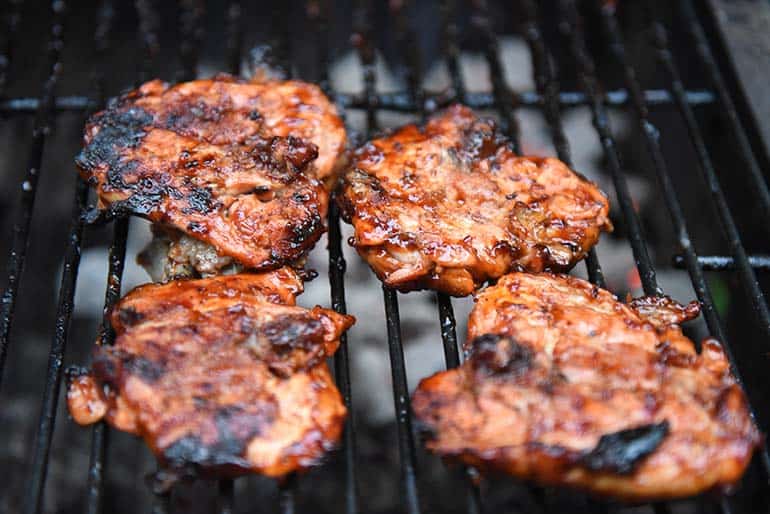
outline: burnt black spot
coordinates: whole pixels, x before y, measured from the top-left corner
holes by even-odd
[[[205,225],[202,224],[197,222],[190,222],[187,226],[187,230],[192,233],[197,234],[204,234],[208,232],[208,230]]]
[[[634,471],[635,467],[647,456],[657,449],[669,432],[669,425],[667,421],[656,424],[652,424],[603,435],[596,446],[580,458],[580,464],[593,471],[600,471],[621,474],[628,474]]]
[[[188,205],[190,206],[189,209],[185,209],[182,211],[186,213],[195,212],[202,214],[209,214],[214,210],[217,204],[214,199],[210,189],[201,187],[193,186],[187,196]]]
[[[258,121],[262,118],[261,114],[257,111],[255,110],[251,110],[253,111],[250,111],[248,116],[250,120],[254,121]]]
[[[529,348],[516,342],[512,338],[495,334],[484,334],[472,340],[470,344],[470,358],[473,368],[492,374],[510,374],[515,376],[527,371],[531,365],[533,356]]]
[[[92,369],[95,376],[105,384],[117,388],[120,378],[119,376],[122,368],[119,356],[123,353],[111,347],[100,346],[95,348],[92,364]]]
[[[139,323],[145,318],[144,314],[140,313],[133,307],[127,307],[119,309],[118,314],[119,319],[122,324],[128,327],[135,325]]]
[[[213,443],[207,444],[194,435],[187,435],[177,440],[163,451],[163,457],[167,465],[175,469],[200,468],[214,468],[222,466],[248,467],[248,463],[245,458],[245,451],[248,444],[253,437],[263,432],[266,427],[273,423],[276,413],[275,406],[268,403],[260,403],[256,411],[251,409],[247,410],[237,405],[222,406],[212,413],[217,432],[217,439]]]
[[[125,371],[142,379],[143,381],[151,383],[155,382],[164,375],[165,369],[162,364],[145,358],[140,356],[130,355],[123,356],[123,366]]]
[[[211,449],[204,444],[197,436],[187,435],[177,440],[163,451],[163,456],[168,465],[173,468],[182,468],[191,463],[206,463],[212,461],[212,456]]]
[[[320,321],[314,319],[310,319],[305,316],[293,316],[287,315],[266,323],[261,326],[261,330],[262,334],[272,346],[277,353],[288,352],[295,348],[304,348],[308,349],[314,347],[317,342],[317,337],[322,328]]]
[[[76,165],[83,170],[90,171],[100,165],[105,164],[111,169],[116,169],[120,167],[124,149],[137,147],[146,135],[145,128],[153,122],[152,114],[136,106],[126,110],[107,110],[97,114],[89,120],[89,125],[94,124],[100,127],[97,133],[76,158]]]

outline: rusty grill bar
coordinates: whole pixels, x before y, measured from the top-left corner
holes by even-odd
[[[305,14],[314,27],[319,73],[314,78],[344,114],[347,108],[366,112],[366,138],[379,130],[377,113],[383,110],[415,114],[421,117],[456,100],[478,109],[494,109],[500,114],[502,126],[518,151],[520,146],[516,109],[534,106],[543,112],[558,157],[571,166],[571,152],[560,114],[565,107],[587,106],[607,162],[643,288],[646,294],[661,294],[640,221],[632,203],[619,152],[608,118],[608,108],[632,111],[644,140],[676,235],[674,265],[687,269],[711,334],[723,342],[736,376],[741,376],[703,271],[735,270],[764,338],[770,335],[770,313],[753,269],[770,270],[770,257],[746,253],[693,107],[714,104],[737,136],[739,154],[754,194],[752,200],[767,220],[770,215],[770,195],[755,151],[712,51],[701,18],[691,0],[678,3],[681,18],[710,84],[709,89],[685,89],[676,60],[667,42],[667,29],[652,11],[648,13],[658,59],[670,78],[670,89],[643,89],[623,47],[623,38],[610,3],[591,10],[600,16],[604,39],[622,72],[625,89],[604,90],[582,28],[584,14],[573,0],[561,1],[558,17],[561,39],[577,68],[580,91],[560,91],[543,24],[534,0],[521,0],[523,19],[516,21],[529,48],[536,91],[514,92],[505,83],[496,34],[485,2],[475,2],[472,29],[484,37],[483,54],[490,73],[491,93],[468,92],[459,65],[458,1],[442,0],[442,54],[451,82],[450,91],[430,92],[422,89],[421,60],[404,8],[394,13],[396,38],[403,60],[407,91],[379,94],[376,89],[375,47],[370,33],[374,7],[367,1],[355,2],[352,42],[362,66],[364,92],[353,94],[335,92],[330,85],[329,11],[334,3],[318,1]],[[56,89],[62,69],[64,22],[70,23],[63,0],[51,2],[47,66],[48,73],[38,98],[5,97],[23,6],[19,0],[6,5],[4,38],[0,46],[0,115],[34,115],[33,137],[20,183],[20,207],[15,216],[4,289],[0,302],[0,387],[7,353],[12,342],[12,322],[31,234],[30,227],[46,141],[53,118],[61,112],[74,111],[86,115],[105,103],[104,78],[117,5],[111,0],[100,1],[93,34],[96,55],[92,93],[57,97]],[[75,187],[69,233],[37,431],[30,450],[31,463],[25,486],[23,510],[26,514],[41,512],[58,399],[85,226],[83,215],[88,197],[87,186],[78,178]],[[661,146],[662,133],[649,119],[650,110],[663,104],[678,108],[718,213],[730,255],[698,256]],[[393,388],[404,510],[410,514],[423,512],[424,492],[418,479],[418,452],[413,429],[399,317],[398,293],[385,287],[383,294]],[[347,514],[368,510],[359,494],[348,343],[344,335],[334,361],[334,376],[350,413],[343,439],[344,481],[340,486]],[[198,50],[206,32],[203,0],[179,0],[179,80],[197,77]],[[127,219],[113,220],[101,338],[108,345],[113,337],[105,316],[120,296],[128,233]],[[137,40],[141,49],[136,85],[150,78],[151,65],[160,52],[160,19],[153,0],[136,0]],[[109,428],[102,422],[93,428],[87,481],[85,491],[88,514],[102,512]],[[345,314],[345,269],[338,208],[332,201],[329,212],[328,257],[332,308]],[[238,75],[244,56],[244,26],[241,2],[228,1],[225,10],[226,54],[223,69]],[[452,301],[447,295],[437,294],[438,317],[447,368],[461,364]],[[287,2],[271,14],[276,21],[271,39],[276,64],[290,77],[292,73],[290,58],[289,6]],[[483,513],[482,489],[473,470],[462,470],[468,487],[468,513]],[[233,480],[221,480],[219,484],[219,513],[235,512]],[[280,511],[295,513],[296,478],[290,478],[280,487]],[[594,250],[585,261],[591,282],[606,285]],[[765,488],[770,474],[770,460],[766,449],[759,453],[760,466],[752,466]],[[534,487],[529,492],[544,513],[550,507],[546,492]],[[169,495],[158,495],[152,512],[168,512]],[[716,506],[722,512],[732,512],[731,500],[722,497]],[[613,506],[598,502],[588,504],[600,513]],[[670,512],[668,505],[655,504],[654,512]]]

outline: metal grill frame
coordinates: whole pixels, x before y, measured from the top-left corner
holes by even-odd
[[[652,12],[650,18],[658,60],[670,78],[670,90],[643,90],[626,55],[622,35],[610,3],[600,8],[602,27],[614,58],[623,70],[625,89],[604,92],[581,28],[581,18],[575,0],[561,1],[559,19],[562,36],[578,68],[581,91],[560,91],[534,1],[523,0],[522,34],[529,47],[537,91],[516,93],[506,86],[492,24],[483,1],[478,8],[475,27],[485,38],[484,55],[490,71],[491,93],[467,92],[460,72],[456,1],[442,1],[443,52],[453,87],[448,92],[434,93],[421,90],[420,58],[404,10],[394,13],[396,38],[405,62],[406,91],[385,94],[376,92],[375,50],[371,43],[371,4],[361,0],[354,10],[354,42],[363,70],[364,92],[346,95],[331,89],[328,74],[330,64],[328,2],[310,14],[321,63],[318,82],[343,113],[349,108],[366,112],[367,138],[378,129],[377,112],[383,110],[417,114],[421,117],[456,100],[477,109],[495,109],[500,114],[502,127],[518,152],[520,146],[516,110],[525,106],[541,108],[559,158],[571,166],[571,153],[561,120],[561,109],[582,104],[591,109],[594,127],[608,164],[645,294],[661,294],[639,219],[633,206],[608,117],[608,108],[631,109],[644,139],[678,240],[673,264],[688,271],[710,333],[723,343],[736,377],[741,377],[703,271],[735,270],[762,334],[770,337],[770,312],[753,270],[770,270],[770,256],[746,254],[692,107],[715,103],[738,139],[738,149],[764,220],[770,218],[770,193],[763,176],[755,145],[737,108],[692,0],[677,3],[699,60],[710,81],[710,89],[686,90],[667,40],[666,28]],[[56,87],[60,76],[66,6],[62,0],[52,0],[47,64],[48,74],[38,98],[4,98],[22,10],[21,2],[10,2],[0,62],[0,115],[35,115],[31,145],[19,186],[20,202],[15,218],[5,286],[0,302],[0,384],[12,333],[12,322],[30,238],[30,226],[46,142],[53,119],[60,112],[72,111],[88,114],[104,104],[104,70],[94,69],[94,91],[87,95],[56,96]],[[79,264],[88,188],[77,178],[46,379],[23,504],[24,514],[40,513],[45,484]],[[729,256],[698,256],[688,233],[687,225],[660,145],[661,131],[648,119],[651,108],[674,104],[680,113],[718,213]],[[422,513],[417,476],[417,458],[399,320],[398,293],[383,286],[401,472],[404,511],[410,514]],[[345,513],[354,514],[361,510],[356,475],[355,423],[352,414],[348,346],[344,335],[334,361],[335,379],[350,413],[343,439]],[[196,77],[198,44],[203,36],[203,0],[180,0],[179,81]],[[102,339],[108,345],[113,337],[105,316],[120,296],[129,221],[116,218],[109,253],[108,285],[105,294]],[[332,201],[328,219],[329,278],[332,308],[345,314],[345,262],[342,251],[339,211]],[[101,513],[109,428],[102,422],[93,428],[86,492],[88,514]],[[139,22],[137,33],[143,56],[139,64],[137,84],[149,79],[150,65],[158,53],[160,22],[152,0],[135,0]],[[230,0],[226,9],[227,72],[240,74],[243,57],[243,28],[240,1]],[[461,364],[451,298],[438,292],[438,313],[446,365],[450,369]],[[97,64],[107,55],[115,11],[114,0],[101,0],[94,33]],[[277,66],[290,76],[287,8],[275,11],[274,53]],[[468,486],[468,513],[482,513],[482,496],[474,470],[464,469]],[[219,513],[234,511],[233,481],[219,482]],[[281,512],[294,513],[295,506],[293,478],[280,487]],[[604,277],[594,251],[585,259],[590,281],[604,287]],[[765,484],[770,476],[770,459],[766,448],[758,453]],[[548,501],[542,489],[531,488],[532,497],[547,511]],[[157,495],[153,512],[167,512],[168,495]],[[720,512],[731,513],[730,499],[721,497]],[[668,512],[667,504],[655,504],[655,512]],[[712,16],[707,1],[699,9]],[[596,503],[596,511],[607,510],[606,504]]]

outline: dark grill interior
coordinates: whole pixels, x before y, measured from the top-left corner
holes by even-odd
[[[399,294],[383,289],[395,423],[373,430],[350,399],[356,392],[349,365],[357,341],[342,345],[333,366],[337,382],[352,413],[341,449],[320,469],[277,485],[257,478],[178,485],[171,493],[153,495],[142,483],[150,459],[140,443],[98,424],[88,436],[66,419],[60,396],[64,364],[85,363],[101,312],[78,320],[74,303],[82,250],[109,245],[104,313],[119,299],[129,236],[128,219],[87,227],[81,215],[89,206],[89,189],[75,177],[73,162],[86,114],[102,107],[106,98],[148,79],[187,80],[198,76],[203,62],[215,71],[249,74],[257,67],[319,83],[346,115],[352,140],[359,142],[394,123],[381,123],[384,114],[414,121],[456,100],[496,117],[518,151],[525,152],[518,117],[526,110],[543,115],[556,155],[571,166],[575,149],[563,118],[569,110],[588,109],[603,156],[600,164],[613,184],[616,234],[630,245],[643,293],[664,293],[655,268],[684,268],[702,307],[706,330],[689,327],[698,338],[707,333],[724,342],[737,376],[742,377],[760,428],[767,427],[769,385],[765,383],[770,316],[757,273],[768,269],[770,258],[760,254],[770,215],[770,197],[763,173],[768,162],[726,57],[707,2],[629,2],[521,1],[513,5],[481,2],[357,3],[312,1],[254,5],[181,0],[177,3],[138,0],[132,4],[112,1],[43,4],[11,0],[4,3],[0,61],[0,109],[4,147],[1,204],[6,281],[0,308],[0,388],[7,445],[24,448],[2,457],[7,479],[0,508],[12,512],[132,512],[150,507],[155,512],[236,512],[278,510],[285,512],[759,512],[768,509],[768,451],[759,452],[734,497],[712,495],[666,504],[627,506],[592,499],[578,493],[532,487],[501,478],[479,479],[473,470],[447,467],[421,449],[411,418],[404,346],[409,344],[409,329],[399,323]],[[346,311],[346,267],[339,216],[334,206],[329,214],[328,275],[333,309]],[[532,65],[534,90],[511,89],[499,37],[516,34],[524,38]],[[435,298],[446,367],[461,363],[452,299],[440,293]],[[354,92],[333,90],[330,72],[333,61],[354,48],[364,89]],[[634,200],[629,176],[647,176],[653,185],[652,209],[664,212],[663,232]],[[468,53],[485,64],[489,90],[471,89],[461,61]],[[424,89],[426,71],[435,61],[443,64],[449,87],[434,92]],[[58,458],[78,490],[56,491],[62,481],[46,480],[50,461]],[[390,92],[378,89],[378,59],[392,70],[400,87]],[[608,286],[595,251],[585,261],[590,281]],[[632,136],[618,136],[609,123],[615,113],[626,115]],[[51,282],[63,261],[57,301]],[[54,439],[54,429],[71,434]]]

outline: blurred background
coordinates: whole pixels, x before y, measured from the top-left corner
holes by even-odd
[[[95,72],[102,73],[106,95],[113,96],[136,84],[145,65],[144,79],[158,77],[172,81],[181,77],[185,57],[198,53],[197,75],[204,77],[226,70],[226,27],[237,22],[243,30],[243,75],[258,66],[272,67],[279,52],[290,58],[297,77],[318,81],[322,67],[313,38],[314,15],[329,17],[330,85],[340,93],[360,93],[365,88],[359,56],[350,41],[357,7],[343,0],[326,6],[297,1],[269,2],[114,2],[114,21],[106,54],[97,59],[94,40],[99,2],[83,0],[66,4],[60,77],[55,92],[60,98],[94,96]],[[72,160],[79,150],[85,114],[66,109],[55,116],[45,146],[27,259],[0,396],[0,468],[7,472],[0,486],[0,511],[17,513],[30,456],[29,450],[38,419],[76,175]],[[366,513],[400,512],[399,469],[382,292],[374,275],[345,243],[347,306],[359,321],[349,334],[359,485]],[[696,298],[686,271],[673,266],[678,246],[642,135],[626,105],[610,108],[610,123],[659,281],[665,293],[685,303]],[[492,93],[493,85],[479,27],[489,26],[498,36],[498,52],[506,86],[519,95],[536,92],[529,47],[521,34],[524,15],[512,2],[490,2],[485,7],[473,1],[460,6],[456,16],[462,77],[469,93]],[[395,12],[405,8],[426,91],[441,92],[452,88],[443,50],[441,5],[436,1],[375,2],[370,12],[372,44],[376,47],[377,91],[405,91],[406,67],[394,30]],[[661,145],[699,255],[723,255],[729,252],[681,116],[671,102],[654,107],[649,119],[662,131]],[[694,107],[748,252],[767,253],[766,220],[759,215],[740,160],[736,158],[734,138],[714,102]],[[769,22],[767,2],[717,3],[744,83],[765,133],[770,129],[767,95]],[[51,18],[49,1],[9,1],[4,7],[5,19],[19,15],[11,62],[0,63],[5,71],[0,98],[37,98],[48,72],[45,57]],[[102,315],[111,227],[97,225],[86,230],[65,364],[86,364]],[[707,276],[753,400],[767,403],[767,347],[732,271]],[[74,425],[60,402],[43,511],[60,514],[83,513],[91,431]],[[110,439],[104,513],[148,512],[151,500],[144,478],[156,468],[152,457],[140,440],[112,431]],[[34,117],[5,111],[0,121],[0,265],[5,269]],[[445,367],[434,294],[413,293],[399,296],[409,386]],[[670,29],[682,21],[669,2],[623,2],[615,2],[627,52],[644,89],[665,91],[671,85],[652,48],[647,9],[651,8]],[[612,180],[587,105],[562,106],[562,119],[576,169],[598,183],[617,207]],[[615,232],[602,238],[597,251],[610,289],[621,297],[643,293],[622,218],[614,211]],[[298,479],[298,512],[340,512],[342,459],[333,455],[327,464]],[[435,512],[464,512],[464,492],[456,473],[420,450],[420,484],[427,484],[422,501]],[[578,74],[559,27],[559,2],[539,2],[540,20],[562,91],[579,92]],[[592,1],[581,5],[587,46],[597,62],[597,75],[608,92],[624,88],[622,72],[611,54]],[[515,109],[524,154],[556,156],[548,125],[538,104]],[[236,512],[276,511],[278,499],[275,483],[251,476],[236,481]],[[523,486],[502,479],[484,485],[488,512],[524,512],[536,503]],[[709,83],[685,30],[672,29],[670,41],[687,89],[703,92]],[[311,254],[308,265],[320,273],[299,300],[302,305],[330,305],[325,238]],[[133,261],[150,236],[147,222],[131,221],[123,292],[150,279]],[[173,498],[179,512],[212,512],[216,488],[202,482],[185,485]],[[365,112],[351,108],[346,114],[353,142],[366,139]],[[379,111],[380,131],[417,120],[416,115]],[[553,492],[552,504],[578,511],[591,507],[585,498]],[[472,300],[454,299],[460,341],[464,340],[465,322]],[[694,340],[708,335],[701,318],[685,327]],[[676,504],[681,512],[695,511],[690,503]],[[586,276],[582,262],[573,273]],[[271,50],[283,36],[289,43]],[[343,226],[343,243],[351,232]],[[189,46],[180,52],[180,38]],[[190,5],[198,18],[189,18]],[[149,59],[143,49],[149,40]],[[143,9],[153,15],[140,18]]]

